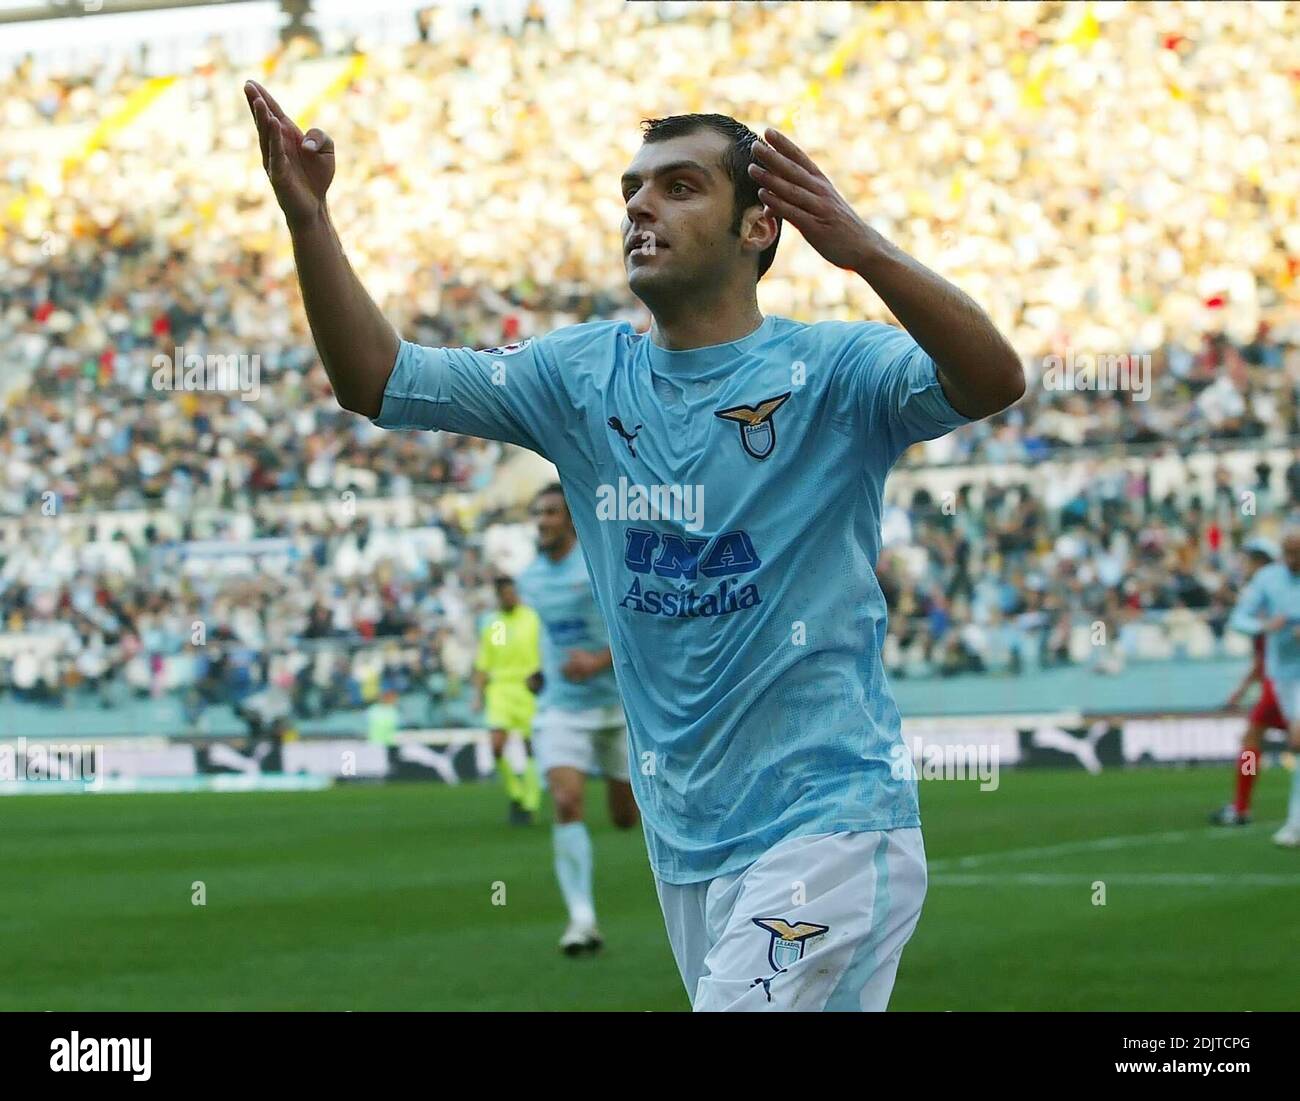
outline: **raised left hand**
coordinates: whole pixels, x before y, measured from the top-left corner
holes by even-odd
[[[811,159],[790,138],[769,127],[752,148],[754,160],[747,169],[759,188],[759,197],[769,211],[797,228],[803,236],[826,260],[845,270],[856,270],[869,251],[876,234],[855,212]]]

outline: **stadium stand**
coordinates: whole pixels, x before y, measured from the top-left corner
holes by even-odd
[[[260,75],[298,118],[331,132],[341,157],[331,210],[360,277],[405,336],[425,344],[488,346],[594,318],[648,319],[625,287],[617,244],[619,173],[637,143],[637,120],[682,110],[724,109],[752,123],[786,124],[879,229],[966,289],[1012,338],[1030,374],[1027,397],[1007,413],[910,452],[892,482],[879,575],[893,614],[887,668],[941,711],[956,706],[941,688],[982,674],[1004,707],[1043,708],[1065,676],[1109,682],[1111,697],[1138,711],[1156,683],[1131,665],[1203,663],[1175,697],[1195,709],[1224,696],[1244,648],[1223,629],[1239,576],[1235,550],[1249,534],[1273,534],[1300,506],[1300,80],[1297,5],[967,5],[930,19],[923,5],[660,5],[653,40],[637,4],[515,5],[506,16],[456,7],[411,19],[405,41],[295,42],[269,53]],[[0,75],[0,541],[0,701],[24,729],[102,719],[111,733],[239,730],[250,709],[288,710],[304,730],[357,729],[362,708],[391,686],[413,723],[468,721],[463,685],[492,566],[522,567],[529,550],[523,503],[550,474],[540,461],[507,446],[440,434],[386,435],[335,405],[308,333],[280,215],[266,187],[239,85],[245,76],[214,37],[192,67],[160,74],[124,49],[67,72],[37,53]],[[789,235],[759,289],[764,310],[800,318],[889,319],[870,290]],[[259,356],[259,395],[156,390],[154,357],[175,351]],[[1047,365],[1071,355],[1147,357],[1149,394],[1058,388]],[[1099,622],[1120,641],[1101,663],[1090,640]]]

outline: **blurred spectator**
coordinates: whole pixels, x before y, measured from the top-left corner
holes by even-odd
[[[874,226],[969,291],[1009,336],[1029,367],[1030,392],[1008,412],[907,453],[900,471],[1006,463],[1011,484],[960,484],[951,500],[891,489],[878,574],[893,620],[891,675],[1011,674],[1082,659],[1075,638],[1102,623],[1115,643],[1087,656],[1110,672],[1159,643],[1175,655],[1194,651],[1204,630],[1218,646],[1237,579],[1235,549],[1262,517],[1300,507],[1300,148],[1295,105],[1300,5],[634,5],[529,3],[461,19],[437,8],[412,21],[410,44],[375,48],[314,109],[341,151],[331,208],[356,270],[403,335],[426,344],[490,346],[594,318],[649,319],[627,290],[617,245],[619,173],[637,146],[639,119],[681,110],[719,110],[790,131]],[[18,700],[46,704],[178,693],[194,723],[215,703],[239,708],[252,725],[369,706],[392,692],[422,694],[431,723],[459,696],[472,659],[474,615],[488,605],[484,532],[525,512],[483,504],[518,455],[511,447],[444,433],[386,434],[336,406],[307,329],[282,218],[265,182],[240,87],[251,66],[217,49],[153,100],[127,54],[66,75],[28,61],[0,80],[0,478],[0,626],[33,642],[0,662],[0,682]],[[889,319],[875,293],[788,234],[759,292],[764,310],[805,319]],[[155,389],[155,356],[185,352],[258,357],[258,394]],[[1049,386],[1048,356],[1148,355],[1147,394]],[[300,111],[351,62],[296,45],[267,60],[268,83],[290,110]],[[1228,445],[1259,451],[1248,483],[1226,468],[1153,491],[1150,465]],[[144,94],[144,108],[92,149],[83,134]],[[409,514],[367,514],[366,503],[410,499]],[[139,529],[106,520],[142,508],[151,522]],[[1293,450],[1289,465],[1271,465],[1264,448]],[[103,514],[98,528],[60,521]]]

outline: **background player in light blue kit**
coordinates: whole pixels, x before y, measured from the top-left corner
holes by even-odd
[[[536,751],[554,801],[553,847],[556,875],[570,918],[559,945],[569,956],[600,949],[603,942],[597,925],[593,891],[593,848],[584,820],[584,792],[587,775],[604,775],[610,816],[617,827],[630,828],[639,820],[628,774],[627,729],[613,670],[606,631],[592,593],[591,583],[560,485],[545,487],[534,500],[538,555],[519,577],[520,592],[540,618],[543,685],[533,726]]]
[[[926,878],[915,781],[891,769],[901,721],[881,667],[887,612],[876,574],[884,477],[907,447],[1008,407],[1025,391],[1020,360],[983,311],[957,288],[900,251],[859,217],[805,153],[772,129],[763,140],[728,116],[691,115],[651,121],[621,181],[622,236],[629,287],[653,314],[649,333],[622,322],[591,322],[490,351],[418,347],[399,338],[352,273],[324,207],[335,148],[320,131],[300,132],[259,85],[247,87],[273,188],[291,226],[304,304],[339,403],[384,427],[448,430],[512,442],[548,457],[558,469],[605,622],[628,721],[634,786],[670,943],[695,1009],[884,1009],[924,897]],[[905,328],[858,321],[800,322],[759,313],[756,284],[772,262],[783,220],[792,223],[827,262],[860,274]],[[703,504],[689,516],[646,505],[674,496]],[[637,490],[598,512],[621,479]]]
[[[1265,634],[1265,672],[1272,681],[1280,708],[1289,728],[1291,749],[1300,749],[1300,530],[1289,529],[1282,540],[1282,559],[1260,569],[1243,591],[1229,621],[1232,629],[1251,635]],[[1293,773],[1286,822],[1273,836],[1274,843],[1286,847],[1300,847],[1300,769],[1299,765]]]

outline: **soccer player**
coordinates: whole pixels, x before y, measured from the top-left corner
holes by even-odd
[[[513,825],[530,825],[541,803],[541,785],[531,742],[532,723],[536,709],[536,697],[529,682],[540,673],[540,624],[536,611],[521,604],[515,582],[507,576],[497,576],[493,582],[500,609],[483,621],[473,677],[475,711],[483,711],[490,731],[492,751],[510,801],[509,820]],[[526,756],[525,771],[521,782],[503,751],[511,732],[522,738]]]
[[[1283,535],[1281,560],[1260,568],[1242,593],[1229,621],[1231,629],[1252,635],[1265,634],[1265,672],[1272,681],[1282,714],[1288,725],[1292,750],[1300,749],[1300,528],[1290,528]],[[1286,821],[1273,836],[1273,842],[1284,847],[1300,847],[1300,768],[1299,764],[1293,772]]]
[[[616,826],[629,829],[639,821],[628,774],[627,731],[606,634],[560,484],[546,486],[534,499],[538,556],[519,577],[520,592],[542,621],[542,686],[534,728],[536,751],[554,801],[553,847],[555,872],[570,917],[559,948],[570,956],[600,949],[603,942],[597,926],[593,895],[593,850],[584,819],[584,784],[588,775],[605,776],[609,811]]]
[[[686,115],[644,122],[643,141],[621,178],[623,251],[629,287],[653,315],[648,333],[622,322],[589,322],[490,350],[424,348],[399,339],[348,266],[324,203],[335,160],[333,142],[316,128],[303,134],[258,84],[248,83],[267,171],[290,228],[306,310],[338,402],[383,427],[446,430],[512,442],[548,457],[558,469],[607,630],[628,723],[633,785],[672,950],[694,1010],[884,1009],[925,894],[926,874],[915,778],[896,766],[901,721],[881,665],[887,610],[876,575],[884,478],[908,447],[1007,408],[1025,392],[1017,354],[971,298],[887,241],[856,214],[814,162],[787,136],[768,129],[763,139],[727,115]],[[759,312],[756,292],[788,221],[827,262],[861,276],[904,327],[858,321],[800,322]]]
[[[1265,670],[1265,635],[1261,633],[1253,637],[1253,662],[1246,675],[1226,703],[1226,708],[1235,709],[1251,686],[1257,682],[1261,685],[1260,695],[1250,713],[1236,766],[1236,789],[1234,801],[1211,814],[1210,823],[1224,826],[1250,824],[1250,799],[1262,760],[1260,756],[1266,731],[1270,729],[1286,730],[1286,722],[1281,714],[1272,682]],[[1249,540],[1242,547],[1245,557],[1244,583],[1248,585],[1258,570],[1276,560],[1278,552],[1269,540],[1257,537]]]

